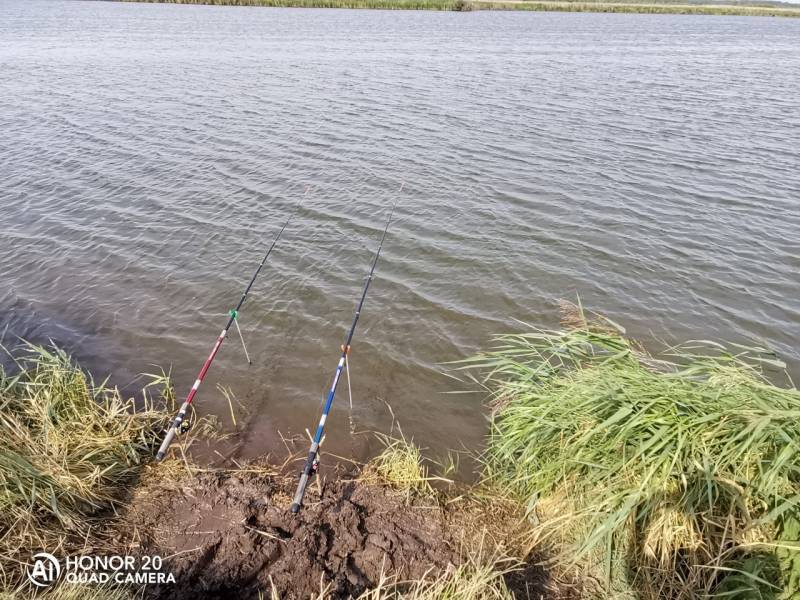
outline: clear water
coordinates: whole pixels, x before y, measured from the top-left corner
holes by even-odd
[[[521,329],[516,320],[555,327],[559,298],[576,299],[622,324],[650,348],[698,337],[764,343],[778,350],[797,374],[800,321],[800,210],[800,20],[771,18],[533,13],[450,13],[248,8],[6,0],[0,4],[0,329],[8,345],[16,336],[60,342],[91,367],[129,390],[141,384],[136,374],[170,366],[180,393],[185,393],[270,239],[309,185],[309,196],[280,242],[241,316],[254,365],[247,368],[237,337],[230,337],[196,402],[202,414],[217,414],[230,427],[229,405],[216,386],[229,387],[242,402],[238,456],[282,452],[282,439],[312,428],[389,206],[405,183],[352,353],[353,410],[343,385],[330,424],[327,447],[356,459],[370,452],[370,444],[349,432],[390,428],[389,403],[405,433],[438,455],[446,448],[477,447],[487,427],[480,396],[445,393],[468,388],[442,375],[442,365],[487,346],[491,334]]]

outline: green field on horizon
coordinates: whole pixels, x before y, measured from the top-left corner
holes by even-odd
[[[421,10],[437,10],[467,12],[475,10],[502,10],[580,12],[662,14],[693,14],[708,15],[800,17],[800,7],[796,8],[789,3],[779,2],[728,3],[716,1],[702,2],[687,0],[676,2],[660,0],[627,0],[623,2],[608,2],[604,0],[560,0],[556,1],[524,0],[497,1],[491,0],[111,0],[116,1],[179,4],[199,4],[210,5],[280,7]]]

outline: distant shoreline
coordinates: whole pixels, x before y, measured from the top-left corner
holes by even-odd
[[[105,1],[213,5],[312,8],[331,8],[409,10],[469,11],[476,10],[504,10],[570,12],[715,15],[740,16],[800,17],[800,8],[786,8],[779,6],[750,6],[727,4],[702,4],[649,2],[645,0],[629,0],[625,2],[610,2],[590,0],[565,0],[561,1],[539,0],[504,0],[499,1],[483,0],[107,0]]]

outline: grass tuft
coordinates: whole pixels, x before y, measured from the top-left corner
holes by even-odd
[[[63,584],[47,591],[45,595],[28,585],[9,592],[0,592],[0,600],[34,600],[38,598],[45,598],[49,600],[132,600],[141,596],[120,587],[115,587],[108,584],[95,585]]]
[[[103,382],[97,383],[62,350],[29,344],[11,357],[17,368],[12,373],[0,368],[0,528],[0,584],[7,588],[17,583],[32,552],[66,550],[75,539],[81,540],[90,534],[92,518],[114,509],[124,487],[135,478],[169,416],[153,409],[152,385],[145,389],[143,406],[137,406],[132,399],[124,399],[118,390]],[[171,394],[168,380],[160,375],[159,380]]]
[[[434,492],[430,482],[439,478],[430,476],[419,447],[407,440],[401,431],[399,438],[383,434],[376,435],[385,448],[369,462],[362,471],[361,478],[369,482],[378,483],[407,494],[409,500],[413,496],[418,497],[431,496]]]
[[[587,562],[602,570],[606,591],[633,587],[640,598],[699,598],[741,590],[744,581],[764,597],[800,592],[789,583],[796,580],[798,542],[795,525],[800,514],[800,391],[770,384],[763,369],[781,367],[780,362],[742,349],[735,352],[707,341],[673,349],[664,361],[653,359],[628,340],[604,327],[594,328],[582,317],[570,331],[533,331],[499,337],[496,350],[467,362],[468,367],[489,371],[484,382],[493,392],[495,410],[485,462],[487,480],[505,486],[541,517],[540,540],[556,546],[561,565],[572,566]],[[781,558],[784,570],[769,566]]]
[[[360,595],[359,600],[514,600],[514,596],[507,587],[504,577],[511,569],[503,567],[508,563],[477,558],[472,559],[435,577],[425,577],[409,582],[399,582],[384,575],[374,588]]]

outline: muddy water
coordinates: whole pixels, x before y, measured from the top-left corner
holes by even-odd
[[[220,385],[237,395],[242,457],[282,450],[281,436],[299,435],[313,424],[388,207],[402,181],[405,185],[352,354],[352,412],[344,385],[332,418],[327,447],[343,455],[361,457],[370,449],[349,432],[390,427],[389,403],[405,432],[437,455],[447,448],[476,447],[486,429],[479,396],[447,394],[461,387],[441,374],[441,363],[468,356],[496,333],[520,328],[515,320],[555,326],[558,299],[580,297],[585,305],[605,313],[651,346],[698,337],[761,342],[776,348],[797,372],[800,160],[800,21],[789,19],[630,15],[399,12],[271,9],[10,0],[0,3],[0,329],[7,343],[16,336],[61,342],[94,369],[133,390],[139,373],[169,367],[180,390],[187,389],[268,242],[309,185],[309,196],[281,241],[243,311],[241,321],[254,364],[248,368],[236,336],[229,339],[198,399],[198,408],[232,425]]]

